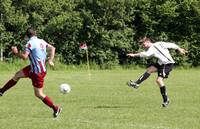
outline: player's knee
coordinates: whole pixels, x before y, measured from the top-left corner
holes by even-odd
[[[13,78],[13,80],[17,81],[21,78],[21,74],[19,70],[18,72],[16,72]]]
[[[147,70],[147,71],[149,74],[153,73],[157,71],[157,69],[153,67],[149,67]]]
[[[156,78],[156,83],[160,85],[161,84],[163,83],[162,79],[158,78],[157,80]]]
[[[152,73],[155,71],[151,69],[147,69],[147,73],[151,74]]]

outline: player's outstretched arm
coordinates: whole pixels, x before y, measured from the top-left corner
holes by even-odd
[[[166,42],[162,44],[167,48],[170,48],[177,49],[180,53],[184,55],[188,53],[188,51],[184,50],[186,49],[181,48],[177,45],[174,43],[173,43]]]
[[[11,48],[13,53],[17,56],[23,59],[27,59],[29,54],[29,52],[27,51],[25,51],[22,53],[19,52],[16,46],[12,46]]]
[[[55,55],[55,47],[49,44],[48,43],[47,48],[50,49],[50,56],[48,62],[50,66],[54,66],[53,60]]]
[[[132,57],[136,57],[140,56],[140,53],[128,53],[127,56]]]

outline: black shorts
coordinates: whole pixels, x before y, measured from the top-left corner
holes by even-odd
[[[152,65],[152,66],[156,67],[158,69],[157,72],[159,77],[168,78],[169,73],[171,72],[174,64],[170,63],[171,64],[165,64],[161,65],[157,63]]]

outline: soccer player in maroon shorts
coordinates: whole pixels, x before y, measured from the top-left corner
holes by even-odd
[[[22,78],[29,78],[32,80],[32,84],[34,88],[34,92],[36,97],[43,101],[46,105],[53,109],[53,116],[56,117],[58,116],[61,111],[61,109],[60,107],[55,105],[49,97],[43,93],[44,81],[44,79],[46,75],[46,68],[45,64],[46,58],[46,48],[50,49],[50,56],[48,60],[48,62],[50,66],[54,66],[53,60],[55,53],[55,47],[52,46],[42,39],[37,38],[36,33],[36,31],[31,27],[29,27],[26,32],[26,36],[29,40],[28,39],[25,49],[26,50],[22,53],[20,53],[17,48],[18,47],[13,46],[12,48],[12,52],[17,56],[21,58],[25,59],[29,58],[30,62],[30,65],[27,66],[17,72],[12,79],[7,82],[1,89],[0,87],[0,96],[2,96],[7,90],[16,85],[17,82]]]

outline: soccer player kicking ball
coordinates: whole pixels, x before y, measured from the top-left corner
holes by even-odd
[[[151,75],[151,73],[157,72],[158,74],[156,81],[160,88],[160,92],[162,96],[163,100],[162,106],[165,107],[167,107],[169,103],[169,99],[167,95],[166,87],[164,83],[164,78],[167,78],[169,74],[173,67],[173,65],[175,62],[171,56],[168,50],[168,49],[173,48],[171,49],[176,49],[182,54],[186,54],[187,52],[186,50],[181,48],[175,44],[174,43],[164,42],[160,42],[152,43],[150,39],[146,37],[144,37],[139,41],[142,45],[144,48],[148,49],[147,51],[136,53],[135,54],[131,53],[127,54],[127,56],[134,57],[148,57],[153,56],[157,58],[158,60],[158,62],[148,67],[147,70],[138,80],[134,81],[130,80],[131,81],[127,82],[127,85],[134,88],[139,88],[139,84],[140,84],[145,80]]]
[[[31,27],[29,27],[26,31],[26,37],[30,40],[28,40],[23,53],[18,52],[18,51],[17,47],[13,46],[12,48],[12,52],[17,56],[23,59],[27,59],[29,56],[30,64],[22,69],[15,74],[13,78],[6,83],[1,89],[0,87],[0,96],[2,96],[8,89],[12,87],[22,78],[28,78],[28,77],[32,80],[32,84],[34,89],[35,96],[39,98],[41,100],[48,106],[53,109],[53,116],[56,117],[58,116],[61,111],[61,108],[58,106],[54,105],[52,101],[48,96],[43,93],[44,81],[44,79],[46,75],[46,69],[45,65],[46,57],[46,48],[50,49],[50,56],[48,62],[50,66],[54,66],[53,60],[55,52],[55,48],[51,45],[46,42],[42,39],[37,38],[36,33],[36,31]]]

